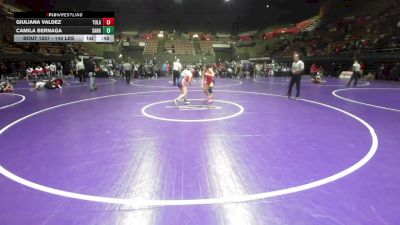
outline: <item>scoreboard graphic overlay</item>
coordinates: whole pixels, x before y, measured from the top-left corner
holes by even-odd
[[[14,42],[93,42],[110,43],[114,42],[114,30],[115,20],[113,12],[14,12]]]

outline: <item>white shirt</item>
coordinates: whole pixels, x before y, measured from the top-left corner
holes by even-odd
[[[29,67],[30,68],[27,68],[26,72],[30,74],[31,73],[33,72],[33,68]]]
[[[42,81],[38,82],[35,84],[36,89],[43,89],[45,86],[45,82],[40,82]]]
[[[52,72],[56,71],[56,65],[52,64],[50,66],[50,71],[54,71]]]
[[[358,63],[354,63],[353,66],[353,72],[360,72],[361,70],[361,65]]]
[[[304,71],[304,62],[300,60],[296,62],[293,62],[292,67],[292,73],[297,74],[298,74]]]
[[[182,66],[180,62],[174,62],[173,65],[173,70],[177,71],[181,71],[182,70]]]
[[[189,78],[193,76],[191,71],[187,70],[184,70],[180,75],[180,79],[186,79],[184,78],[191,79]],[[187,79],[186,81],[188,81]]]
[[[129,63],[127,62],[123,64],[123,69],[126,71],[131,71],[132,69],[132,65]]]
[[[77,71],[82,70],[84,70],[85,69],[83,61],[81,61],[76,64],[76,69]]]

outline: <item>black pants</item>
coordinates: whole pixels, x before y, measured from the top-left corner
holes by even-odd
[[[353,73],[347,85],[348,86],[350,86],[352,81],[354,80],[354,87],[356,87],[358,82],[358,80],[361,76],[361,73],[359,72],[353,72]]]
[[[131,78],[131,71],[127,70],[123,71],[125,72],[126,82],[126,84],[130,84]]]
[[[173,85],[176,85],[176,82],[180,75],[180,72],[175,70],[173,70]]]
[[[292,93],[292,91],[294,84],[296,84],[296,88],[297,94],[296,92],[296,97],[299,97],[300,95],[300,87],[301,79],[301,75],[295,75],[293,73],[289,84],[288,91],[287,95],[290,97]]]
[[[86,83],[85,74],[85,70],[79,70],[78,72],[79,82],[81,83],[83,83],[81,82]]]

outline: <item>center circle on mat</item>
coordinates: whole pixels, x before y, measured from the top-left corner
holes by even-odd
[[[177,89],[177,87],[176,86],[172,86],[172,81],[165,79],[159,79],[157,80],[138,80],[131,83],[131,85],[135,86],[153,88],[173,89]],[[216,82],[216,88],[226,87],[237,86],[242,85],[242,81],[240,81],[232,79],[217,79]],[[194,80],[195,82],[188,88],[196,89],[200,89],[201,87],[202,82],[200,79],[196,79]],[[145,84],[143,84],[147,82],[145,81],[152,81],[150,82],[159,81],[164,81],[165,83],[165,85],[161,85]],[[226,81],[224,80],[234,81],[234,83],[230,84],[220,84],[221,81]]]
[[[347,176],[363,167],[373,158],[377,151],[378,145],[378,138],[372,126],[362,119],[351,113],[333,106],[323,103],[311,100],[301,99],[299,103],[311,104],[327,108],[343,114],[363,125],[368,131],[371,137],[371,144],[370,148],[365,156],[351,166],[324,178],[315,180],[301,185],[293,186],[272,191],[253,194],[241,194],[227,197],[211,198],[168,200],[140,199],[125,198],[107,197],[84,194],[58,189],[43,185],[23,178],[16,175],[12,172],[0,165],[0,173],[10,179],[16,182],[36,190],[56,195],[74,199],[104,203],[128,205],[134,207],[166,206],[189,205],[203,205],[245,202],[259,200],[279,196],[290,194],[307,190],[331,183]],[[47,108],[33,113],[19,119],[4,127],[0,131],[0,136],[12,127],[25,120],[51,110],[78,103],[120,96],[172,92],[170,91],[152,91],[150,92],[143,92],[119,94],[105,96],[92,98],[70,102]],[[284,98],[283,96],[265,93],[238,91],[226,91],[219,91],[222,93],[238,94],[259,95]]]
[[[220,100],[214,100],[214,104],[210,105],[205,105],[204,99],[187,99],[190,101],[190,105],[173,106],[173,101],[170,100],[157,102],[144,106],[141,110],[142,114],[147,117],[152,119],[164,121],[175,122],[208,122],[224,120],[236,117],[244,112],[244,108],[240,105],[236,103],[228,101]],[[211,112],[213,111],[218,111],[217,117]],[[169,112],[169,117],[165,114]],[[204,117],[202,118],[197,118],[195,117]],[[206,118],[210,116],[210,118]]]

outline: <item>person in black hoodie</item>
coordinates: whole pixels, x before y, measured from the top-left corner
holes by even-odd
[[[94,57],[90,57],[88,61],[86,62],[85,67],[86,73],[88,74],[89,78],[90,87],[90,91],[94,91],[98,89],[97,88],[95,82],[95,77],[96,63],[93,58]]]

